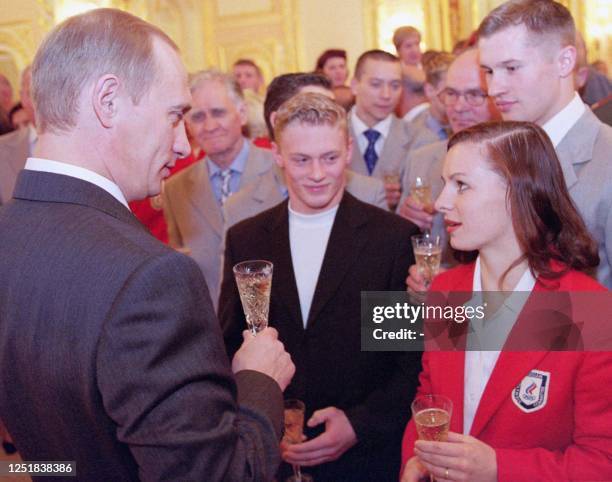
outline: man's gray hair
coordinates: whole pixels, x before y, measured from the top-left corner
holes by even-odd
[[[189,84],[192,95],[203,86],[206,82],[217,82],[222,84],[226,89],[230,97],[237,107],[244,104],[244,95],[241,88],[232,75],[223,72],[217,69],[208,69],[206,70],[202,70],[192,74],[189,77]]]

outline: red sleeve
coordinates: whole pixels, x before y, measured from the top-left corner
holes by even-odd
[[[402,442],[402,456],[401,473],[403,473],[403,469],[408,459],[410,459],[414,454],[414,444],[417,438],[416,428],[412,416],[405,429]],[[430,380],[429,367],[430,353],[423,353],[422,360],[422,370],[419,376],[419,386],[417,390],[417,396],[423,394],[432,393],[432,389]],[[407,410],[411,410],[409,406]]]

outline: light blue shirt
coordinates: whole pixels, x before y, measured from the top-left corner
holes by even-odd
[[[443,125],[430,113],[428,113],[425,119],[425,125],[433,132],[437,135],[440,140],[448,139],[448,125]]]
[[[229,166],[231,172],[230,183],[230,192],[233,193],[239,189],[241,176],[244,171],[249,154],[249,141],[244,139],[242,148],[236,157]],[[206,161],[209,173],[209,177],[214,195],[218,203],[221,204],[222,178],[221,173],[223,169],[216,164],[206,155]]]

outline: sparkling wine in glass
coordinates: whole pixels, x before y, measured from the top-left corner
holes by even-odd
[[[440,395],[430,394],[432,395],[418,395],[411,404],[412,416],[414,420],[419,439],[433,441],[445,441],[447,440],[452,412],[452,401],[447,397]],[[434,482],[434,477],[430,473],[430,482]]]
[[[425,179],[421,177],[416,177],[415,181],[412,183],[411,188],[410,194],[414,200],[421,204],[426,212],[432,213],[433,211],[432,199],[431,190],[431,186],[427,183]]]
[[[438,274],[440,266],[442,250],[440,242],[440,237],[429,234],[417,235],[411,237],[412,245],[419,274],[424,278],[426,287],[429,288],[434,277]]]
[[[233,270],[248,327],[254,336],[267,327],[273,268],[273,263],[263,260],[253,260],[239,263],[234,266]]]
[[[286,443],[293,444],[301,443],[303,438],[303,430],[305,410],[305,406],[302,401],[295,399],[289,399],[284,401],[284,436],[283,438]],[[293,476],[287,478],[285,482],[313,482],[313,478],[307,474],[302,474],[300,465],[292,465],[293,471]]]

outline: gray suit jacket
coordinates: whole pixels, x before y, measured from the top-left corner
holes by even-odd
[[[226,229],[243,220],[256,215],[282,202],[286,198],[281,193],[285,188],[285,183],[282,171],[274,164],[269,171],[228,199],[223,207]],[[358,199],[386,210],[388,209],[385,197],[384,184],[380,180],[361,175],[347,169],[346,174],[346,190]]]
[[[29,133],[29,129],[19,129],[19,130],[0,136],[0,206],[7,203],[11,199],[19,171],[24,167],[26,160],[30,155]]]
[[[215,308],[217,307],[220,284],[221,263],[223,247],[222,242],[225,226],[223,212],[214,195],[210,181],[206,161],[202,160],[169,178],[164,187],[163,194],[164,215],[168,226],[169,244],[173,247],[185,247],[200,267],[206,280]],[[240,189],[255,181],[269,170],[273,163],[272,153],[251,144],[245,168],[240,180]]]
[[[391,125],[388,136],[384,143],[382,151],[372,173],[372,177],[383,179],[384,171],[390,169],[397,170],[403,177],[403,171],[405,166],[408,153],[414,140],[416,133],[410,125],[393,115]],[[349,116],[349,128],[353,141],[353,150],[351,162],[349,168],[358,173],[367,176],[369,175],[365,161],[358,147],[357,138],[350,122],[350,114]]]
[[[599,245],[600,264],[597,273],[598,281],[612,290],[612,132],[612,128],[602,123],[587,106],[586,111],[561,141],[556,149],[570,194],[585,222],[589,231]]]
[[[412,129],[411,136],[412,134],[412,140],[410,146],[410,150],[412,151],[420,147],[437,142],[441,140],[437,132],[434,132],[427,123],[428,118],[431,116],[429,107],[408,123]]]
[[[78,480],[94,481],[173,481],[270,480],[276,471],[282,416],[282,394],[276,382],[261,373],[243,370],[234,380],[204,280],[195,262],[155,240],[123,204],[93,184],[67,176],[23,170],[19,175],[13,201],[0,209],[0,413],[24,460],[76,460]]]

